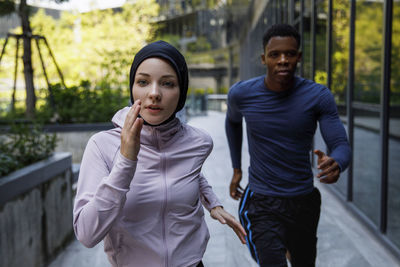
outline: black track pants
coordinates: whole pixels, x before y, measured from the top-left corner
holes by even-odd
[[[319,190],[316,187],[310,194],[291,198],[276,197],[266,196],[254,193],[247,187],[240,202],[239,209],[239,217],[241,222],[247,233],[247,244],[253,258],[261,267],[272,266],[274,267],[287,266],[286,257],[286,250],[290,253],[292,267],[315,267],[317,237],[316,236],[320,212],[321,198]]]

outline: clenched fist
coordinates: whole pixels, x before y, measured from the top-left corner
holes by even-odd
[[[142,129],[143,123],[143,119],[138,117],[141,107],[141,100],[136,100],[133,105],[128,112],[122,129],[121,136],[121,146],[120,151],[123,156],[129,159],[136,161],[140,148],[140,134]]]

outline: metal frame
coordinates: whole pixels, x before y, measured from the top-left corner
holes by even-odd
[[[380,231],[385,234],[387,230],[388,212],[388,169],[389,151],[388,147],[389,131],[389,108],[390,104],[389,100],[390,96],[391,66],[392,36],[393,5],[393,0],[386,0],[384,3],[384,22],[383,20],[384,29],[382,59],[382,71],[381,110],[380,114],[381,128],[381,170],[381,198]]]
[[[299,15],[300,23],[300,33],[302,37],[301,40],[300,49],[304,56],[304,37],[303,39],[304,33],[304,0],[300,0],[300,17]],[[304,76],[304,64],[302,63],[301,62],[299,70],[300,72],[300,76]]]
[[[311,30],[310,28],[311,34],[311,54],[310,52],[311,66],[310,79],[314,81],[315,81],[316,63],[316,38],[317,18],[317,0],[311,0],[311,22]]]
[[[351,0],[350,13],[350,19],[349,54],[348,77],[348,83],[346,104],[347,112],[347,121],[348,137],[352,151],[354,147],[354,116],[352,102],[353,104],[354,88],[354,65],[355,43],[355,30],[356,8],[356,0]],[[347,193],[347,201],[353,201],[353,167],[352,160],[349,165],[347,170],[348,174]]]
[[[333,31],[332,23],[333,15],[332,17],[333,11],[333,0],[328,0],[328,4],[327,23],[327,39],[326,43],[327,63],[326,69],[327,73],[327,86],[330,90],[331,89],[332,79],[332,55],[333,51],[332,40],[332,29]]]

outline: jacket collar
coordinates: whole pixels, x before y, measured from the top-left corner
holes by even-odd
[[[141,144],[148,145],[152,145],[160,148],[166,143],[172,139],[177,138],[182,135],[182,124],[178,118],[174,118],[174,119],[164,124],[158,126],[144,125],[141,132]],[[125,107],[117,112],[112,119],[114,126],[122,130],[123,125],[128,112],[130,107]]]

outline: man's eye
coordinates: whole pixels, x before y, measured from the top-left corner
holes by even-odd
[[[277,53],[270,53],[269,56],[273,58],[275,58],[279,56],[279,54]]]
[[[288,56],[293,57],[297,55],[298,54],[294,51],[289,51],[287,54]]]

